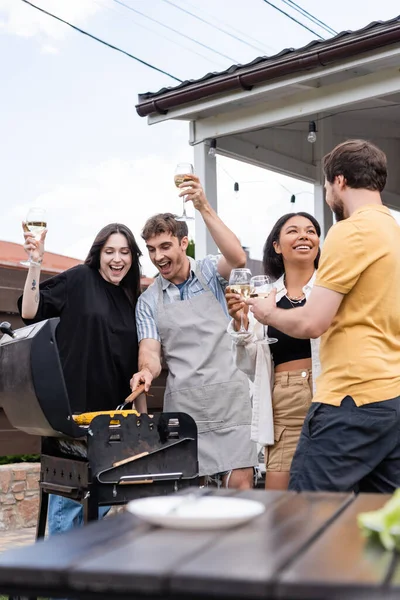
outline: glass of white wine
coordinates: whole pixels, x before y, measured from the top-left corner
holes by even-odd
[[[273,288],[273,284],[271,280],[268,276],[264,275],[258,275],[252,277],[250,281],[250,285],[251,289],[250,297],[254,297],[267,298],[271,292]],[[263,344],[270,344],[278,342],[277,338],[272,338],[267,335],[267,330],[264,324],[263,327],[263,338],[257,341],[258,343]]]
[[[32,235],[36,240],[40,240],[42,232],[46,229],[47,225],[46,210],[40,207],[31,207],[28,212],[25,221],[25,225],[32,234]],[[21,261],[21,264],[28,267],[32,264],[35,264],[30,254],[28,260]]]
[[[194,168],[192,164],[188,163],[179,163],[176,167],[174,176],[174,180],[175,184],[178,188],[183,183],[192,181],[190,175],[194,174]],[[183,196],[183,212],[182,216],[178,217],[177,216],[177,220],[184,221],[190,220],[194,220],[194,217],[188,215],[186,211],[186,203],[185,196]]]
[[[232,293],[240,294],[244,299],[248,299],[250,297],[251,289],[250,283],[252,275],[250,270],[246,268],[238,268],[231,271],[229,279],[229,286]],[[241,311],[240,318],[240,329],[236,332],[239,334],[247,334],[248,332],[244,326],[243,311]]]

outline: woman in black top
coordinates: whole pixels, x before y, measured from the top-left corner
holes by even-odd
[[[254,382],[253,405],[272,401],[273,417],[273,438],[265,448],[266,476],[266,489],[287,489],[290,467],[300,434],[303,423],[312,399],[312,368],[317,369],[318,365],[317,349],[318,341],[301,340],[290,337],[272,327],[268,327],[268,337],[277,338],[278,342],[269,346],[261,346],[263,353],[257,353],[256,332],[262,329],[252,317],[249,330],[255,333],[247,339],[240,340],[233,334],[236,363]],[[274,282],[277,292],[277,306],[286,309],[291,309],[304,305],[313,283],[315,270],[318,266],[320,229],[318,222],[309,213],[291,213],[283,216],[277,221],[265,243],[263,261],[264,271]],[[240,312],[244,309],[246,313],[245,321],[249,327],[247,308],[238,296],[227,291],[228,310],[233,320],[233,329],[237,331],[240,324]],[[261,408],[255,422],[259,444],[266,436],[261,427],[268,425],[261,420]],[[262,390],[266,390],[273,370],[273,383],[270,397],[256,397],[263,381]],[[316,360],[313,365],[312,354]]]
[[[140,292],[140,250],[130,229],[124,225],[115,223],[105,226],[95,238],[84,264],[72,268],[45,281],[38,285],[43,257],[46,232],[37,241],[30,232],[24,233],[25,241],[24,248],[32,260],[27,276],[23,295],[18,302],[20,312],[24,322],[28,324],[54,317],[61,318],[56,333],[59,351],[72,412],[75,413],[115,409],[130,393],[130,377],[137,371],[138,349],[135,316],[135,305]],[[49,533],[66,530],[82,520],[81,506],[73,501],[53,495],[50,499],[49,514]],[[146,400],[135,401],[139,412],[146,412]]]

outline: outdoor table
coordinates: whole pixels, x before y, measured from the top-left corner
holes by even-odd
[[[397,554],[385,551],[380,545],[364,538],[358,528],[356,518],[359,512],[379,509],[390,496],[371,494],[267,492],[258,489],[244,492],[215,490],[215,494],[229,493],[238,497],[256,499],[267,507],[263,514],[242,526],[225,530],[176,530],[148,525],[128,512],[117,515],[27,547],[9,551],[0,556],[0,594],[32,596],[82,598],[134,598],[138,600],[164,598],[201,600],[208,597],[237,599],[280,598],[341,598],[395,598],[400,590],[400,564]]]

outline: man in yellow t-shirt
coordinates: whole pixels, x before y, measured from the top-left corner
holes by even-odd
[[[330,229],[323,247],[314,288],[305,306],[288,311],[277,308],[272,294],[267,300],[257,299],[248,301],[257,320],[298,338],[321,338],[320,355],[322,372],[316,383],[316,393],[305,421],[295,456],[292,463],[289,489],[297,490],[393,492],[400,484],[400,228],[386,207],[382,205],[380,194],[385,186],[387,174],[386,156],[379,148],[364,140],[350,140],[337,146],[324,158],[326,201],[335,214],[338,222]]]

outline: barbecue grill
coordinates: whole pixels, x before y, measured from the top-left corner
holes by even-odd
[[[59,319],[50,319],[13,331],[8,323],[0,323],[0,329],[4,334],[0,341],[0,401],[9,420],[14,427],[27,433],[41,436],[40,506],[37,533],[37,537],[44,537],[49,493],[61,495],[83,503],[85,522],[98,519],[98,507],[124,504],[133,498],[171,493],[198,484],[197,441],[197,428],[193,419],[185,413],[161,413],[151,416],[130,411],[117,411],[113,414],[98,414],[87,425],[77,425],[72,414],[56,341],[56,330]]]

